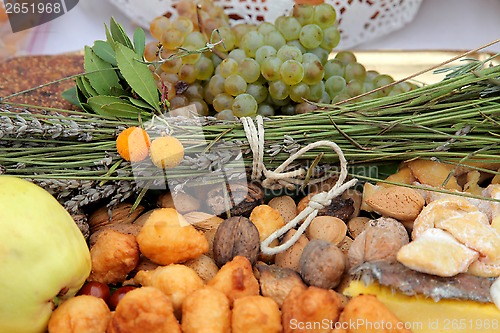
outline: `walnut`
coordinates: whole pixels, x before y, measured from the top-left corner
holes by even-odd
[[[227,219],[219,225],[214,239],[213,250],[214,260],[219,267],[223,266],[226,262],[230,261],[236,256],[245,256],[253,265],[257,260],[259,253],[260,241],[258,229],[248,218],[240,216],[236,216]]]

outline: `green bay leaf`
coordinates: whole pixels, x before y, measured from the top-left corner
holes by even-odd
[[[133,47],[132,43],[130,39],[121,25],[112,17],[110,21],[110,29],[111,35],[114,41],[119,43],[129,48],[129,49],[133,49]]]
[[[129,101],[134,105],[140,108],[147,109],[152,109],[152,107],[147,103],[142,100],[133,98],[134,97],[128,97]]]
[[[81,109],[81,104],[79,99],[78,96],[78,90],[77,86],[74,86],[62,92],[61,96],[67,101],[74,105],[80,107]]]
[[[141,62],[141,60],[133,50],[121,44],[117,43],[116,46],[116,56],[119,70],[128,84],[135,92],[139,96],[152,107],[156,110],[160,111],[159,105],[160,99],[156,83],[147,64]]]
[[[107,62],[113,66],[117,66],[116,57],[116,56],[115,52],[112,46],[107,42],[99,40],[96,40],[93,45],[92,49],[97,56],[103,60]]]
[[[138,57],[142,59],[144,53],[146,40],[146,36],[144,31],[142,28],[138,27],[134,32],[133,41],[134,39],[134,48],[136,53]]]
[[[88,99],[88,103],[94,112],[100,115],[119,118],[125,118],[138,119],[139,115],[144,116],[150,116],[150,114],[139,108],[133,105],[126,100],[113,96],[95,96]]]
[[[87,74],[85,75],[88,79],[91,85],[98,94],[104,95],[109,94],[111,87],[120,87],[119,79],[112,65],[98,57],[90,47],[86,46],[84,56],[84,67]]]

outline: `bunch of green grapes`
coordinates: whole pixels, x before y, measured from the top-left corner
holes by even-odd
[[[236,117],[261,115],[270,116],[277,114],[290,115],[312,111],[317,108],[307,101],[326,103],[342,101],[391,82],[392,77],[367,70],[357,60],[352,52],[341,51],[330,60],[331,51],[339,44],[340,34],[336,24],[336,11],[330,4],[308,5],[294,5],[292,15],[278,17],[274,23],[265,22],[255,25],[241,23],[230,27],[228,18],[221,9],[210,9],[217,12],[217,16],[213,16],[215,12],[196,15],[196,6],[193,1],[183,0],[177,5],[182,15],[172,21],[162,16],[151,22],[151,33],[162,45],[152,42],[146,47],[145,58],[149,61],[167,60],[154,70],[159,89],[166,92],[172,110],[193,103],[199,115],[215,114],[219,119],[232,119]],[[402,84],[391,89],[384,89],[367,97],[372,98],[399,91],[408,90],[412,86]],[[190,54],[180,57],[175,56],[181,50],[192,50]],[[208,7],[208,0],[204,0],[201,8],[217,8],[213,4]],[[212,17],[217,17],[218,21],[208,21]],[[202,26],[198,27],[198,15]]]

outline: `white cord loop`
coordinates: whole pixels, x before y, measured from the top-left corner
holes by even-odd
[[[265,178],[262,182],[262,185],[267,188],[274,189],[284,186],[293,188],[301,181],[294,178],[307,174],[304,169],[295,170],[290,172],[283,172],[291,163],[308,151],[315,148],[323,146],[329,147],[336,152],[339,158],[341,170],[338,180],[330,190],[316,194],[311,198],[307,207],[293,219],[284,226],[273,233],[261,243],[261,253],[268,255],[272,255],[284,251],[292,246],[304,232],[311,222],[317,216],[318,211],[331,204],[332,200],[336,197],[340,195],[346,190],[356,184],[357,178],[344,183],[347,177],[347,162],[343,153],[339,146],[335,142],[325,140],[312,143],[301,149],[292,155],[273,171],[268,171],[263,162],[264,154],[264,133],[263,118],[260,116],[256,116],[257,128],[255,125],[252,118],[246,117],[241,118],[247,139],[253,154],[252,173],[252,180],[260,179],[263,174]],[[295,234],[286,242],[276,247],[268,247],[272,242],[280,237],[296,226],[302,219],[304,221]]]

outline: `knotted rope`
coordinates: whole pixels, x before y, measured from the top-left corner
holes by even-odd
[[[314,195],[306,208],[284,226],[274,232],[261,243],[261,253],[271,255],[284,251],[292,246],[304,232],[311,222],[317,216],[318,211],[331,204],[332,200],[357,183],[357,179],[355,179],[345,182],[348,173],[347,168],[347,162],[343,153],[339,146],[334,142],[325,140],[312,143],[302,148],[292,155],[273,171],[267,170],[263,162],[264,154],[264,133],[263,118],[257,115],[256,119],[257,127],[256,127],[252,118],[246,117],[241,118],[245,133],[253,155],[252,172],[252,180],[257,180],[265,177],[262,181],[262,185],[267,188],[274,189],[283,186],[291,187],[296,183],[296,177],[302,176],[307,172],[303,169],[300,169],[288,172],[283,172],[291,163],[308,151],[320,147],[329,147],[336,152],[339,158],[341,168],[339,177],[337,181],[331,189]],[[302,220],[304,221],[295,234],[286,242],[276,247],[270,247],[270,244],[293,228]]]

